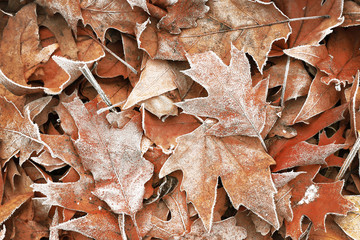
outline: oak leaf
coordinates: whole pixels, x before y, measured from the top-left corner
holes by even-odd
[[[294,216],[291,222],[285,222],[286,230],[286,236],[290,236],[294,239],[298,239],[302,234],[301,223],[304,215],[308,217],[312,222],[312,228],[317,229],[325,229],[325,220],[328,214],[346,215],[350,211],[354,209],[354,204],[342,196],[341,191],[345,181],[339,181],[328,183],[314,183],[313,180],[315,176],[318,172],[320,167],[313,165],[311,166],[298,168],[307,172],[306,174],[301,174],[294,180],[289,183],[289,185],[292,189],[292,208]]]
[[[20,165],[21,165],[30,157],[32,153],[39,153],[45,147],[40,137],[39,129],[37,125],[33,123],[30,119],[28,107],[25,111],[25,113],[23,116],[21,113],[12,102],[10,102],[0,96],[0,159],[4,161],[8,161],[11,157],[18,153],[19,153]]]
[[[140,143],[142,135],[139,116],[135,117],[121,129],[114,128],[107,122],[105,113],[97,115],[97,101],[90,102],[85,107],[79,99],[75,99],[72,103],[63,103],[73,118],[78,128],[79,139],[74,140],[74,144],[82,161],[83,166],[92,173],[96,185],[94,194],[107,203],[116,214],[124,213],[133,217],[136,212],[141,208],[144,191],[144,185],[151,177],[153,170],[152,164],[144,159],[141,155]]]
[[[260,134],[263,129],[265,124],[267,103],[266,100],[268,81],[264,80],[260,82],[253,88],[252,83],[249,63],[244,53],[232,46],[231,54],[232,58],[229,66],[225,65],[217,55],[213,51],[197,54],[187,56],[191,67],[191,69],[184,71],[184,73],[203,86],[208,91],[208,97],[191,99],[175,104],[184,110],[184,113],[200,116],[215,118],[220,121],[212,126],[206,133],[222,137],[233,135],[240,135],[255,136],[262,140]]]
[[[275,210],[275,205],[273,197],[276,191],[270,175],[269,166],[274,163],[273,159],[264,152],[259,141],[255,138],[243,137],[234,137],[218,138],[214,136],[205,135],[209,127],[214,122],[207,120],[204,124],[191,133],[182,136],[177,139],[178,144],[170,158],[166,161],[161,170],[159,176],[162,177],[176,170],[181,170],[184,174],[181,190],[185,190],[187,194],[187,200],[193,203],[203,222],[206,229],[211,230],[213,214],[212,209],[215,204],[216,197],[215,195],[218,177],[220,177],[225,188],[234,207],[238,208],[243,205],[277,228],[279,227],[277,216]]]
[[[308,143],[306,141],[302,141],[294,145],[285,149],[279,154],[275,157],[276,166],[271,170],[275,172],[289,168],[300,166],[318,164],[326,164],[325,159],[337,151],[345,147],[347,145],[341,144],[330,143],[322,146]]]
[[[298,133],[296,137],[289,139],[278,139],[271,144],[269,148],[269,154],[274,158],[284,150],[302,141],[304,141],[310,138],[316,134],[321,130],[326,127],[345,118],[343,115],[347,107],[347,103],[337,107],[326,111],[319,116],[315,117],[308,125],[298,125],[293,127]]]

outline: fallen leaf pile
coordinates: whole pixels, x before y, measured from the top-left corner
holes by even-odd
[[[278,239],[360,239],[360,183],[358,154],[360,146],[360,2],[356,0],[276,0],[270,1],[226,0],[13,0],[0,2],[0,239],[33,240],[140,239],[205,240]]]

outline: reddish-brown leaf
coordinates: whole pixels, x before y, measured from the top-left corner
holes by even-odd
[[[292,204],[294,216],[291,222],[285,222],[286,230],[286,235],[290,236],[294,239],[298,239],[302,235],[301,222],[305,214],[312,222],[312,228],[325,230],[325,219],[328,214],[346,215],[346,213],[352,210],[355,204],[345,199],[341,194],[341,191],[344,184],[343,180],[330,183],[314,183],[312,180],[320,168],[316,166],[309,166],[298,169],[300,170],[304,170],[308,173],[299,175],[297,178],[289,183],[290,187],[292,187]]]
[[[159,119],[145,110],[143,110],[143,126],[145,134],[148,138],[152,140],[155,144],[159,146],[166,152],[170,151],[174,149],[176,145],[176,138],[180,136],[191,132],[201,125],[195,117],[185,114],[181,114],[175,117],[170,116],[164,121]]]
[[[290,48],[302,45],[317,45],[327,35],[331,33],[333,28],[340,25],[343,21],[342,13],[343,7],[343,0],[328,0],[324,2],[321,0],[310,0],[306,1],[300,0],[275,0],[274,2],[285,15],[291,19],[296,18],[318,16],[329,16],[311,20],[306,20],[294,21],[290,23],[292,29],[292,33],[289,37],[286,48]]]
[[[360,67],[360,42],[359,38],[353,38],[353,36],[360,36],[360,30],[355,27],[346,29],[342,28],[335,29],[334,32],[329,39],[327,46],[329,54],[332,60],[330,66],[327,68],[321,65],[320,69],[328,74],[328,76],[322,76],[321,81],[327,84],[331,82],[340,83],[345,86],[346,82],[352,83],[355,75]]]

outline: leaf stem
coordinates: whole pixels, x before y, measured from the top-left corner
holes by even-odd
[[[323,15],[321,16],[314,16],[297,18],[289,19],[271,23],[258,25],[253,25],[235,28],[236,29],[230,29],[220,30],[215,32],[211,32],[195,35],[180,36],[180,38],[184,38],[199,37],[217,34],[229,32],[244,30],[258,28],[270,26],[275,25],[292,22],[297,21],[307,20],[322,19],[330,18],[330,16],[328,15]]]
[[[134,74],[138,74],[138,73],[135,68],[134,68],[128,63],[124,60],[122,59],[116,54],[111,50],[104,45],[104,44],[100,42],[90,34],[88,36],[91,38],[104,49],[119,61],[122,63],[134,73]]]
[[[85,64],[81,67],[79,67],[80,70],[87,80],[88,80],[98,93],[102,99],[112,110],[113,108],[112,104],[110,100],[102,89],[98,82],[97,82],[95,78],[92,74],[90,70],[86,64]]]
[[[354,158],[360,147],[360,137],[358,137],[349,154],[345,160],[344,163],[341,168],[338,174],[335,179],[336,180],[340,180],[344,175],[346,171],[352,162],[352,161]]]
[[[125,214],[121,213],[123,214],[119,214],[118,221],[121,234],[123,240],[127,240],[128,239],[125,231]]]

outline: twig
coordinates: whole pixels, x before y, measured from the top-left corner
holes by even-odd
[[[328,15],[325,15],[321,16],[314,16],[297,18],[289,19],[272,23],[257,25],[246,26],[233,29],[220,30],[215,32],[211,32],[202,34],[195,35],[181,36],[181,38],[201,37],[204,36],[212,35],[217,34],[229,32],[236,31],[251,29],[265,27],[275,25],[292,22],[294,21],[309,20],[319,19],[326,18],[330,18],[330,16]]]
[[[285,99],[285,95],[287,80],[289,71],[290,61],[290,56],[287,56],[287,60],[285,68],[285,72],[283,82],[281,96],[281,107],[284,107]]]
[[[118,56],[112,51],[104,45],[103,44],[98,42],[99,41],[95,41],[99,44],[108,52],[119,61],[122,63],[128,68],[135,74],[138,74],[138,72],[128,63],[124,60],[122,59]]]
[[[113,110],[114,109],[112,104],[110,100],[105,93],[101,88],[101,87],[98,83],[95,78],[92,74],[90,70],[86,64],[85,64],[81,67],[79,67],[80,70],[87,80],[88,80],[98,93],[102,99],[111,109],[109,110]]]
[[[125,231],[125,213],[124,215],[123,213],[119,215],[118,220],[120,230],[121,234],[123,240],[127,240],[128,239]]]
[[[335,179],[336,180],[340,180],[344,175],[346,171],[352,162],[352,161],[354,158],[360,147],[360,137],[358,137],[349,154],[345,160],[344,163],[341,168],[338,174]]]
[[[114,57],[119,61],[122,63],[128,68],[135,74],[139,74],[138,73],[135,68],[134,68],[128,63],[124,60],[122,59],[116,54],[99,41],[89,34],[88,36],[91,38],[98,44]]]

